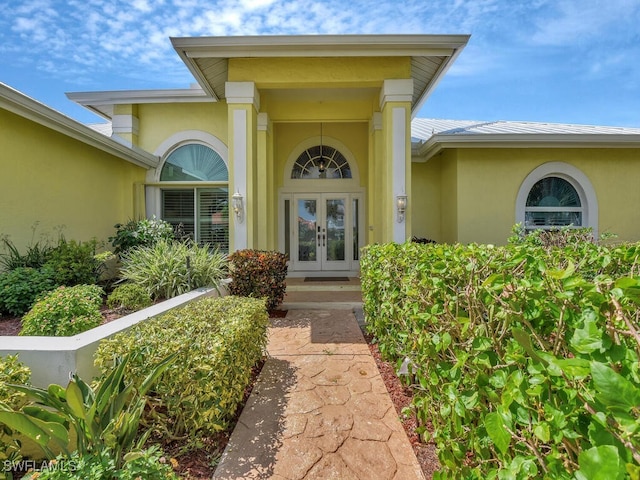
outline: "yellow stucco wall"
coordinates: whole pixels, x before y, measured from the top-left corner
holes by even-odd
[[[441,221],[440,242],[453,243],[458,240],[458,225],[460,201],[458,195],[459,186],[458,185],[458,163],[456,151],[445,151],[439,155],[438,160],[441,164],[440,171],[441,193],[440,191],[441,214]]]
[[[442,203],[442,190],[441,186],[442,164],[440,157],[425,163],[412,163],[412,226],[413,235],[420,238],[427,238],[438,242],[442,242],[442,218],[441,213]]]
[[[617,234],[620,241],[640,241],[640,190],[637,186],[640,175],[640,156],[637,150],[613,148],[605,149],[541,148],[537,149],[457,149],[456,175],[457,207],[457,240],[463,243],[473,242],[501,244],[505,243],[515,222],[517,193],[522,183],[532,170],[547,162],[563,162],[578,168],[588,177],[596,192],[599,211],[599,233],[608,232]],[[452,186],[443,181],[443,199],[451,196],[445,193]],[[443,204],[443,226],[448,207]],[[444,241],[451,241],[451,236],[444,234]],[[443,165],[443,171],[452,167]]]
[[[329,85],[335,87],[356,85],[360,87],[380,87],[384,79],[411,78],[411,57],[364,57],[360,58],[348,57],[323,57],[321,58],[230,58],[228,65],[228,81],[255,81],[258,88],[276,88],[293,86],[309,88]]]
[[[208,103],[154,104],[143,104],[138,106],[139,126],[139,147],[153,153],[160,144],[168,138],[177,133],[187,130],[200,130],[211,134],[215,136],[228,146],[227,137],[228,133],[227,110],[227,104],[223,102]]]
[[[0,110],[0,133],[2,148],[0,155],[0,170],[2,174],[2,188],[0,192],[0,234],[7,234],[22,252],[32,240],[32,227],[38,222],[35,241],[43,234],[49,234],[53,239],[57,239],[57,230],[64,225],[62,232],[67,239],[86,241],[94,237],[102,242],[115,233],[114,224],[132,219],[134,215],[134,183],[144,181],[146,169],[134,165],[5,110]]]

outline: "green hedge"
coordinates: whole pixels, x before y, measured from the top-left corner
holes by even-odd
[[[605,247],[590,242],[572,243],[563,248],[523,242],[502,247],[483,245],[373,245],[366,248],[361,261],[364,308],[368,325],[386,356],[400,364],[409,357],[415,391],[414,404],[425,438],[432,438],[437,445],[442,469],[434,478],[512,478],[595,479],[640,478],[640,317],[640,245]],[[429,421],[434,426],[431,434],[425,427]]]
[[[263,300],[227,296],[220,298],[210,298],[195,302],[140,324],[101,343],[96,354],[95,363],[105,375],[111,370],[114,358],[133,351],[133,356],[127,366],[126,377],[137,383],[148,374],[151,367],[171,353],[179,352],[173,364],[160,378],[154,388],[154,395],[145,414],[145,422],[167,437],[182,435],[197,436],[201,433],[210,433],[226,429],[243,397],[244,392],[249,382],[252,368],[264,355],[268,317]]]

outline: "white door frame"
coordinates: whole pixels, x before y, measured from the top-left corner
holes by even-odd
[[[364,189],[358,188],[347,189],[343,191],[338,191],[334,188],[319,188],[312,191],[301,191],[297,189],[284,188],[280,190],[278,203],[279,217],[278,228],[279,250],[286,253],[288,246],[290,255],[289,266],[289,276],[295,277],[302,276],[355,276],[359,275],[359,249],[365,244],[365,206]],[[297,222],[293,217],[297,209],[294,202],[302,198],[316,199],[320,202],[333,198],[344,198],[346,207],[345,224],[345,260],[342,265],[334,264],[337,268],[331,270],[331,262],[325,262],[325,268],[321,269],[323,265],[319,261],[310,266],[310,262],[297,262],[292,250],[297,247]],[[358,209],[358,223],[357,227],[358,241],[358,252],[353,252],[353,240],[350,228],[354,221],[352,204],[357,199]],[[285,233],[285,205],[288,200],[289,208],[289,231]],[[318,214],[325,210],[323,205]],[[346,233],[349,228],[349,234]]]

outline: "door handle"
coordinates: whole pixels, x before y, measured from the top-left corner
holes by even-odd
[[[323,232],[322,236],[322,240],[323,242],[322,246],[324,247],[326,246],[325,243],[326,236]]]

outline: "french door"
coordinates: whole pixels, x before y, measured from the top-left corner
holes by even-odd
[[[293,261],[293,269],[301,271],[341,271],[352,270],[354,264],[358,259],[359,229],[359,199],[347,193],[319,193],[317,194],[293,194],[290,202],[286,202],[290,210],[289,232],[284,233],[290,235],[290,256]]]

